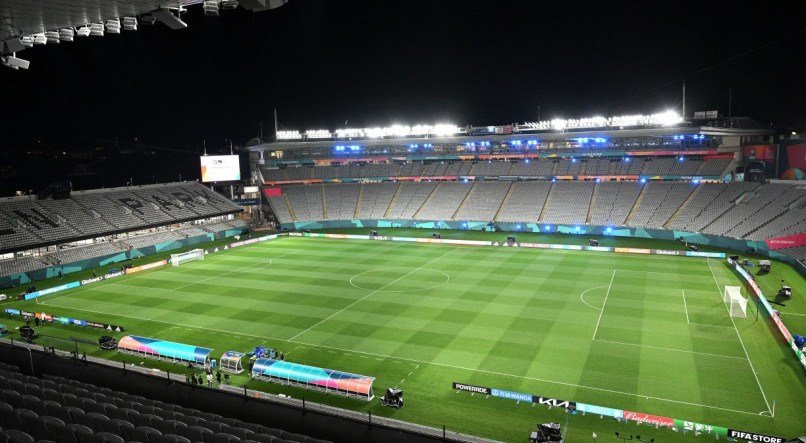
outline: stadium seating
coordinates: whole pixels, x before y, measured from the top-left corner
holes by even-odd
[[[566,181],[553,183],[548,197],[541,222],[555,224],[561,223],[566,224],[585,224],[592,195],[595,182]]]
[[[381,183],[373,183],[363,184],[360,202],[357,212],[358,218],[382,219],[397,191],[398,183],[383,182]]]
[[[436,187],[436,183],[426,182],[415,182],[413,183],[401,183],[396,194],[392,200],[384,218],[391,219],[412,219],[417,212]]]
[[[534,181],[536,182],[519,182],[513,183],[507,196],[501,205],[496,221],[513,222],[536,221],[539,217],[551,187],[552,183]]]
[[[450,220],[465,198],[473,185],[469,183],[455,182],[442,182],[437,185],[433,192],[418,211],[414,215],[414,219],[433,220]]]
[[[0,441],[8,440],[18,442],[53,441],[68,443],[99,442],[122,443],[126,441],[149,442],[193,442],[220,443],[238,441],[285,443],[326,443],[323,440],[197,410],[112,390],[56,376],[46,375],[42,378],[23,375],[6,365],[0,368]]]
[[[757,240],[806,231],[806,190],[793,185],[745,183],[704,183],[653,181],[644,184],[634,181],[609,182],[577,181],[519,181],[515,182],[485,181],[466,183],[460,182],[392,182],[357,184],[326,184],[287,186],[283,188],[284,196],[270,198],[269,202],[281,223],[356,218],[522,222],[557,224],[580,224],[682,230]],[[512,164],[521,172],[543,171],[551,161]],[[605,168],[630,164],[621,162],[589,163],[584,167]],[[434,163],[425,167],[439,174],[448,164]]]
[[[479,182],[475,183],[466,199],[453,218],[457,220],[488,221],[492,221],[495,217],[505,197],[509,191],[511,183],[507,182]]]
[[[694,157],[680,158],[668,157],[638,157],[628,160],[619,157],[605,158],[538,158],[515,162],[495,160],[485,161],[445,161],[425,163],[415,162],[400,164],[392,163],[358,164],[306,167],[290,167],[286,169],[268,168],[260,169],[265,181],[278,181],[324,179],[415,177],[471,176],[497,177],[504,176],[519,176],[544,177],[574,175],[604,176],[625,175],[664,176],[668,175],[693,176],[707,176],[711,177],[724,175],[732,164],[732,160],[719,158],[704,160]]]
[[[111,233],[134,231],[144,228],[238,212],[242,209],[227,199],[198,183],[193,182],[73,192],[69,199],[57,200],[49,199],[37,200],[32,197],[20,197],[0,199],[0,250],[24,250],[31,247],[64,243],[84,238],[100,237]]]

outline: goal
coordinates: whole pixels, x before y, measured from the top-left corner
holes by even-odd
[[[170,263],[174,266],[178,266],[181,264],[192,261],[200,260],[204,260],[204,250],[200,249],[193,249],[195,250],[188,251],[181,253],[175,254],[171,254]]]
[[[743,318],[747,318],[747,299],[741,296],[741,288],[737,286],[725,286],[723,301],[728,305],[729,311],[729,315],[732,317]]]

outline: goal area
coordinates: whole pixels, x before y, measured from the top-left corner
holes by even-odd
[[[728,306],[730,317],[747,318],[747,299],[741,295],[741,287],[737,286],[725,286],[723,300]]]
[[[204,249],[194,249],[194,250],[183,252],[184,253],[171,254],[170,262],[172,266],[179,266],[184,263],[194,261],[200,260],[204,260]]]

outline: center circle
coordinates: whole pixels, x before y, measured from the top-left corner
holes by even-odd
[[[450,281],[449,275],[442,271],[423,268],[395,267],[389,267],[365,271],[352,276],[349,281],[351,285],[357,288],[371,291],[392,293],[426,291],[442,286]]]

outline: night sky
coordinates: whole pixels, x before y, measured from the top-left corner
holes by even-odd
[[[257,135],[261,121],[267,135],[271,133],[275,106],[283,129],[329,128],[407,123],[505,124],[518,121],[651,112],[680,107],[682,77],[703,70],[687,78],[688,111],[717,109],[727,114],[729,87],[733,87],[733,114],[749,116],[787,131],[806,129],[806,9],[801,1],[590,1],[434,0],[293,0],[279,9],[254,14],[245,10],[223,11],[218,18],[204,16],[198,5],[183,16],[190,28],[175,32],[159,24],[131,32],[30,49],[18,54],[32,62],[30,71],[0,70],[0,85],[4,106],[0,146],[6,150],[24,150],[39,142],[44,149],[86,148],[115,141],[198,152],[204,138],[212,149],[224,147],[226,138],[240,144]],[[732,60],[728,59],[777,40],[781,41]]]

